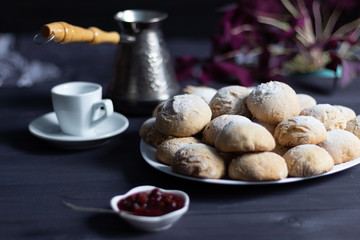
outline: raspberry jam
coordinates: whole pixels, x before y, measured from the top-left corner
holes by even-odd
[[[179,209],[183,207],[185,203],[185,199],[181,196],[175,194],[169,193],[164,192],[157,188],[150,191],[146,191],[133,194],[119,201],[118,206],[120,210],[129,212],[132,214],[142,216],[160,216]]]

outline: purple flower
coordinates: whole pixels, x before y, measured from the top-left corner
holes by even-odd
[[[314,0],[269,0],[265,1],[257,0],[238,0],[236,3],[222,7],[219,11],[222,16],[216,27],[212,40],[212,52],[208,59],[199,59],[188,57],[183,57],[177,60],[177,73],[180,80],[189,77],[198,78],[202,83],[225,78],[237,78],[240,85],[249,86],[256,80],[263,82],[273,80],[283,80],[284,75],[292,72],[328,68],[334,70],[339,66],[343,66],[343,76],[341,80],[343,85],[349,83],[357,71],[355,65],[360,63],[348,61],[352,46],[357,44],[360,34],[360,18],[356,20],[344,21],[341,17],[345,11],[352,12],[358,15],[359,2],[352,0],[330,0],[326,1]],[[254,62],[242,61],[238,62],[238,58],[247,59],[250,55]]]

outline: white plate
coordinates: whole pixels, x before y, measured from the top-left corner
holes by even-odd
[[[357,158],[351,161],[341,164],[333,166],[335,167],[330,171],[319,175],[308,177],[289,177],[285,179],[274,181],[268,181],[256,182],[235,180],[225,179],[205,179],[188,176],[179,174],[172,171],[170,166],[161,163],[156,160],[156,149],[141,139],[140,146],[141,153],[144,159],[149,165],[158,170],[167,174],[181,178],[195,181],[214,184],[231,185],[258,185],[279,184],[288,183],[302,181],[306,180],[320,177],[336,173],[345,170],[354,166],[360,163],[360,158]]]
[[[129,122],[127,118],[121,114],[114,112],[112,116],[102,122],[96,127],[94,135],[85,137],[67,135],[62,132],[59,126],[57,118],[55,113],[51,112],[41,116],[37,118],[30,123],[28,127],[29,131],[34,135],[58,147],[72,149],[79,149],[96,147],[104,144],[108,142],[110,138],[115,136],[121,133],[127,129],[129,125]]]

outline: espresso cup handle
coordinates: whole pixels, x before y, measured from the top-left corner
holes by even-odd
[[[92,126],[94,126],[98,124],[104,120],[112,115],[114,111],[113,104],[111,100],[109,99],[104,99],[99,102],[95,103],[92,108],[92,123],[91,121]],[[104,112],[99,118],[98,113],[102,108],[104,111]]]

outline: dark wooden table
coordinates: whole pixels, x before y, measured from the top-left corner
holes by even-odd
[[[355,167],[334,175],[301,182],[279,185],[251,186],[233,186],[206,184],[177,178],[160,172],[152,168],[142,159],[139,148],[140,138],[138,132],[141,125],[148,117],[128,117],[131,126],[123,133],[113,138],[108,144],[98,148],[83,150],[65,150],[53,147],[31,135],[27,128],[29,123],[38,116],[52,111],[50,95],[51,87],[61,82],[77,80],[96,81],[106,87],[110,75],[115,48],[111,45],[89,46],[81,44],[59,46],[55,44],[40,46],[33,45],[30,37],[20,37],[15,44],[16,50],[31,60],[37,59],[41,61],[53,63],[62,68],[63,74],[59,79],[38,83],[29,88],[21,88],[14,86],[0,86],[0,239],[167,239],[345,239],[359,239],[360,205],[360,167]],[[154,185],[159,187],[186,191],[191,199],[190,209],[186,215],[169,230],[156,233],[145,233],[134,230],[116,215],[99,213],[77,212],[63,205],[63,201],[83,206],[109,208],[109,201],[112,196],[123,193],[138,185]],[[341,104],[352,108],[360,114],[360,78],[345,89],[340,88],[331,94],[320,93],[294,85],[299,92],[310,93],[321,103]],[[209,44],[196,40],[172,40],[167,43],[173,56],[188,52],[206,56]]]

